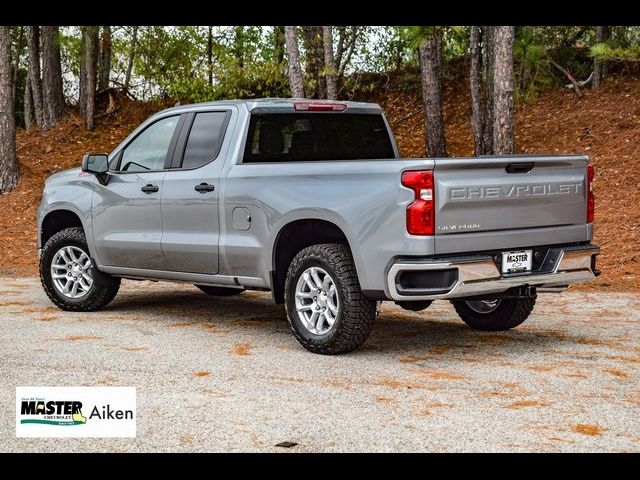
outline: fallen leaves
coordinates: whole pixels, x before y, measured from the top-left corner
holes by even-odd
[[[435,380],[449,380],[456,381],[463,380],[467,380],[471,377],[453,372],[441,370],[431,369],[426,368],[422,368],[417,371],[421,375],[425,375]]]
[[[595,425],[587,424],[577,424],[572,427],[572,431],[583,435],[594,436],[600,436],[603,432],[601,428]]]
[[[621,370],[616,368],[606,368],[608,369],[603,369],[603,372],[609,373],[611,375],[617,378],[623,379],[627,379],[629,378],[629,374],[624,371]]]
[[[6,302],[0,302],[0,307],[17,306],[25,306],[30,304],[28,302],[20,301],[8,301]]]
[[[145,347],[123,347],[122,349],[129,352],[136,352],[145,351],[149,349]]]
[[[389,377],[383,377],[373,382],[373,383],[377,385],[392,389],[419,389],[423,387],[422,385],[416,382],[399,380],[395,378]]]
[[[233,353],[240,356],[248,356],[252,354],[253,345],[252,345],[248,343],[238,343],[233,349]]]
[[[57,339],[55,340],[64,341],[71,341],[73,342],[78,341],[99,340],[104,338],[105,337],[90,335],[68,335],[68,336]]]
[[[531,400],[519,400],[510,403],[506,405],[506,408],[515,409],[519,409],[533,407],[545,407],[551,405],[547,402]]]

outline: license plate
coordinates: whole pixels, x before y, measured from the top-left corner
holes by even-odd
[[[522,250],[518,251],[502,252],[502,273],[510,273],[529,272],[532,268],[532,250]]]

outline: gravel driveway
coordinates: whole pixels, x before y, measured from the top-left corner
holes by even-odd
[[[288,331],[283,308],[272,304],[268,293],[246,293],[234,298],[209,298],[191,286],[145,282],[124,282],[117,299],[100,313],[66,313],[55,308],[44,295],[37,278],[0,279],[0,451],[466,451],[640,451],[640,295],[620,293],[573,293],[542,295],[531,318],[516,330],[504,333],[473,332],[463,324],[447,302],[437,302],[424,312],[407,312],[386,302],[369,341],[359,352],[335,357],[317,356],[303,350]],[[138,425],[137,439],[15,439],[14,388],[20,385],[120,385],[137,387]],[[285,440],[298,443],[288,450],[274,445]]]

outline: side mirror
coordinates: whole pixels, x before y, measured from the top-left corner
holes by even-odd
[[[99,175],[107,173],[109,168],[108,159],[108,154],[85,154],[83,158],[81,168],[83,172]]]

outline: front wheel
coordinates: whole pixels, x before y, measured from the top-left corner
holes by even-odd
[[[362,293],[351,254],[346,246],[338,244],[319,244],[305,248],[296,255],[288,269],[285,285],[285,306],[289,324],[296,338],[304,348],[315,353],[332,355],[349,352],[357,349],[365,342],[371,331],[376,314],[376,302],[366,299]]]
[[[74,227],[65,229],[55,234],[47,241],[42,249],[40,261],[40,276],[43,287],[50,300],[60,309],[70,311],[95,311],[107,305],[117,294],[120,284],[120,279],[99,272],[90,256],[84,232],[81,228]]]
[[[507,330],[516,327],[525,321],[531,313],[535,304],[536,297],[528,298],[511,298],[479,300],[451,300],[456,311],[463,321],[469,326],[474,329],[486,331],[498,331]]]

